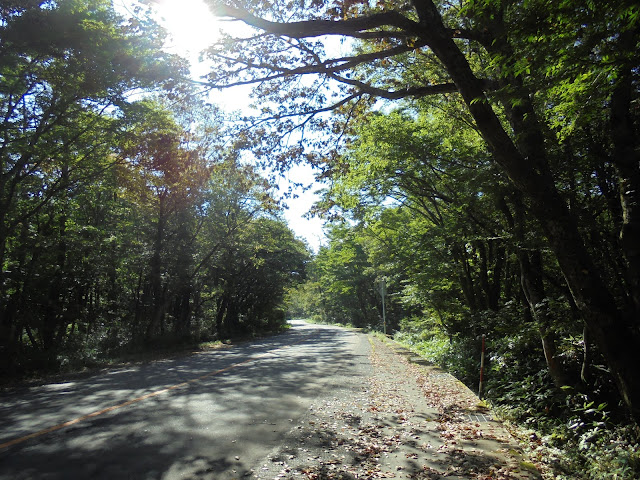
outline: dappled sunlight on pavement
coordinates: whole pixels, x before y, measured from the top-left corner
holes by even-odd
[[[285,445],[273,451],[253,476],[260,479],[287,479],[332,480],[394,478],[425,479],[478,479],[483,480],[536,479],[540,477],[535,468],[524,459],[515,442],[501,425],[490,418],[475,395],[453,377],[434,366],[414,364],[407,360],[408,352],[398,352],[376,339],[360,335],[360,342],[356,347],[361,375],[356,379],[343,378],[343,386],[313,403],[304,419],[292,428],[284,440]]]
[[[515,444],[497,422],[486,420],[478,406],[478,399],[454,378],[430,365],[416,365],[381,341],[356,331],[295,321],[287,333],[227,348],[121,368],[70,381],[6,391],[0,399],[0,480],[8,479],[129,478],[228,480],[246,478],[273,479],[374,479],[378,478],[451,479],[535,479],[537,474],[526,469]]]

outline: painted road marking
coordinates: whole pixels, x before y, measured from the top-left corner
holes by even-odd
[[[88,419],[96,417],[143,401],[186,386],[199,381],[239,367],[260,359],[272,354],[277,351],[283,349],[299,344],[312,336],[308,335],[297,341],[234,364],[224,368],[213,371],[199,377],[174,385],[157,390],[141,396],[116,405],[108,407],[44,429],[0,444],[0,449],[4,449],[47,434],[82,422]]]

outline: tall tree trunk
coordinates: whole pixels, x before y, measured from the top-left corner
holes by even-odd
[[[534,319],[537,324],[549,373],[556,386],[561,387],[569,384],[568,376],[557,354],[557,337],[552,327],[548,312],[548,308],[545,304],[546,297],[543,280],[542,259],[540,251],[536,250],[529,254],[521,249],[519,254],[522,276],[522,287]]]
[[[458,264],[458,274],[461,287],[468,306],[470,311],[474,312],[478,311],[478,304],[473,279],[467,257],[463,246],[456,243],[454,243],[451,248],[454,258]]]
[[[191,328],[193,287],[192,282],[193,276],[191,272],[193,268],[193,247],[190,240],[191,235],[189,230],[187,209],[180,212],[181,218],[177,236],[179,240],[178,249],[179,247],[177,262],[175,267],[177,280],[175,300],[174,305],[175,331],[179,337],[184,337],[189,336]]]
[[[222,297],[219,298],[216,303],[216,310],[215,329],[216,327],[215,334],[217,339],[221,341],[224,337],[224,320],[227,312],[228,304],[228,299],[226,293],[223,293]]]
[[[474,243],[480,256],[480,270],[479,275],[480,283],[486,299],[485,306],[490,310],[497,311],[499,307],[499,303],[501,287],[501,281],[502,271],[504,267],[505,259],[504,257],[505,253],[504,247],[497,245],[498,240],[492,239],[485,241],[479,240]],[[489,275],[490,270],[493,273]]]
[[[162,191],[159,195],[158,221],[156,229],[153,254],[151,260],[150,282],[152,303],[151,308],[151,314],[146,333],[147,339],[151,339],[158,331],[162,327],[165,310],[165,297],[162,282],[162,252],[164,241],[166,217],[165,216],[165,207],[166,193]]]
[[[0,299],[6,298],[5,293],[5,272],[4,268],[7,245],[8,228],[6,224],[7,220],[7,213],[10,206],[10,199],[4,199],[7,194],[7,177],[4,171],[6,166],[3,163],[0,167]],[[0,312],[4,305],[3,300],[0,300]],[[4,163],[4,159],[0,160],[0,161]]]
[[[58,236],[55,259],[56,264],[47,300],[47,308],[45,313],[41,332],[42,336],[45,358],[48,365],[56,363],[57,351],[66,330],[66,324],[63,317],[65,299],[62,298],[64,294],[65,274],[67,259],[67,231],[66,227],[68,203],[64,200],[61,205],[62,210],[59,215],[57,232]],[[69,183],[69,166],[64,164],[61,175],[61,184],[68,187]]]
[[[190,277],[188,276],[185,278],[181,278],[179,289],[176,297],[174,314],[175,320],[175,332],[178,337],[186,337],[189,335],[191,328],[191,305],[192,289],[191,285],[187,283]]]
[[[581,380],[585,385],[590,383],[590,377],[591,354],[589,332],[586,326],[583,330],[583,358],[581,370],[580,374]]]
[[[640,151],[637,147],[637,141],[631,113],[632,89],[631,71],[624,71],[618,79],[617,85],[613,92],[611,100],[611,124],[613,136],[614,150],[613,160],[618,176],[620,203],[622,207],[622,225],[620,233],[620,238],[623,252],[626,263],[626,275],[631,295],[632,306],[628,315],[636,322],[636,327],[640,327],[640,174]]]
[[[537,325],[539,330],[545,359],[549,373],[556,386],[560,387],[568,384],[568,376],[562,364],[557,355],[556,336],[552,328],[545,302],[546,297],[543,278],[543,264],[540,249],[534,249],[530,255],[525,245],[525,209],[520,196],[517,192],[514,196],[514,215],[512,215],[504,198],[500,202],[499,206],[513,231],[518,244],[516,254],[520,268],[521,278],[521,286],[529,313]]]
[[[487,252],[487,248],[482,240],[478,240],[473,242],[476,251],[480,259],[478,276],[482,294],[481,299],[482,309],[493,309],[491,304],[489,280],[488,270],[489,271]]]

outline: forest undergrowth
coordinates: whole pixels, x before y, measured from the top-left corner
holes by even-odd
[[[640,437],[638,428],[626,419],[620,410],[604,402],[599,403],[594,394],[590,395],[568,387],[556,388],[544,369],[536,369],[531,358],[513,351],[514,339],[506,337],[489,341],[485,373],[485,394],[483,400],[490,405],[495,415],[501,419],[526,450],[529,456],[539,467],[546,479],[569,480],[631,480],[640,478]],[[426,359],[448,370],[474,391],[478,391],[479,358],[470,359],[469,352],[474,350],[469,342],[447,337],[436,332],[421,335],[401,332],[395,335],[394,339]],[[521,361],[513,361],[513,356],[519,357]]]

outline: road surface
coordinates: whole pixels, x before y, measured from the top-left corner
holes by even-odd
[[[228,349],[198,353],[190,356],[123,368],[88,378],[34,387],[17,392],[3,393],[0,399],[0,479],[232,479],[252,476],[270,452],[280,446],[281,440],[306,413],[313,402],[330,397],[346,383],[362,381],[371,372],[368,357],[371,348],[366,336],[335,327],[311,325],[296,320],[288,332],[278,336]]]

